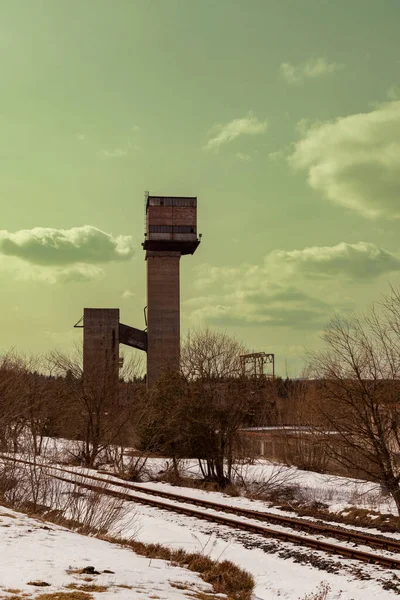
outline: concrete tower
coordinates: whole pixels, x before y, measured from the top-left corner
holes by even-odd
[[[83,370],[85,387],[88,394],[103,396],[110,405],[115,401],[119,374],[119,309],[84,308]]]
[[[146,227],[145,240],[142,245],[146,253],[147,271],[147,332],[148,336],[147,359],[147,383],[150,388],[155,382],[164,370],[179,370],[180,340],[180,284],[179,269],[181,256],[194,253],[200,242],[197,236],[197,197],[146,196]]]

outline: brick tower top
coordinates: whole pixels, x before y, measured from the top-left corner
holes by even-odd
[[[146,194],[146,225],[145,240],[142,244],[144,250],[161,251],[175,251],[179,252],[183,255],[188,254],[193,254],[199,245],[200,241],[197,236],[197,197],[150,196]]]

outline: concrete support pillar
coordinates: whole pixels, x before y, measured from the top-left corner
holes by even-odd
[[[107,403],[113,403],[116,398],[119,378],[119,309],[84,308],[84,326],[83,359],[84,385],[87,393],[104,396]]]
[[[178,370],[180,354],[180,280],[179,273],[181,252],[171,251],[148,251],[146,252],[147,270],[147,322],[148,340],[147,363],[147,384],[149,388],[154,384],[162,373],[168,370]]]

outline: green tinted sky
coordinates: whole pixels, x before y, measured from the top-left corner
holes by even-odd
[[[0,0],[1,93],[0,98],[1,147],[0,152],[0,347],[40,353],[56,345],[68,350],[81,334],[72,328],[86,306],[120,306],[123,322],[142,327],[145,298],[145,264],[142,250],[144,189],[154,194],[197,195],[202,243],[195,256],[182,259],[182,328],[208,323],[237,335],[252,349],[276,352],[280,371],[298,372],[303,346],[315,347],[321,329],[334,311],[360,310],[388,289],[388,282],[400,284],[400,59],[398,31],[400,4],[397,0],[35,0]]]

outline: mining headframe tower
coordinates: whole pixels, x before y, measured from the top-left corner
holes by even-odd
[[[116,388],[118,381],[119,355],[119,344],[121,343],[147,352],[147,385],[150,389],[165,371],[179,371],[180,350],[180,256],[194,254],[200,243],[201,235],[197,235],[197,197],[151,196],[146,191],[145,198],[145,239],[142,244],[145,254],[147,277],[147,295],[146,320],[147,330],[141,330],[119,323],[119,309],[101,308],[84,308],[84,318],[75,325],[84,328],[83,356],[84,368],[84,379],[86,383],[109,389]]]
[[[180,258],[185,255],[194,254],[200,242],[197,236],[197,197],[150,196],[146,193],[146,231],[143,246],[147,268],[147,331],[148,337],[147,360],[147,379],[149,388],[156,382],[162,372],[168,370],[179,371],[180,345]]]

